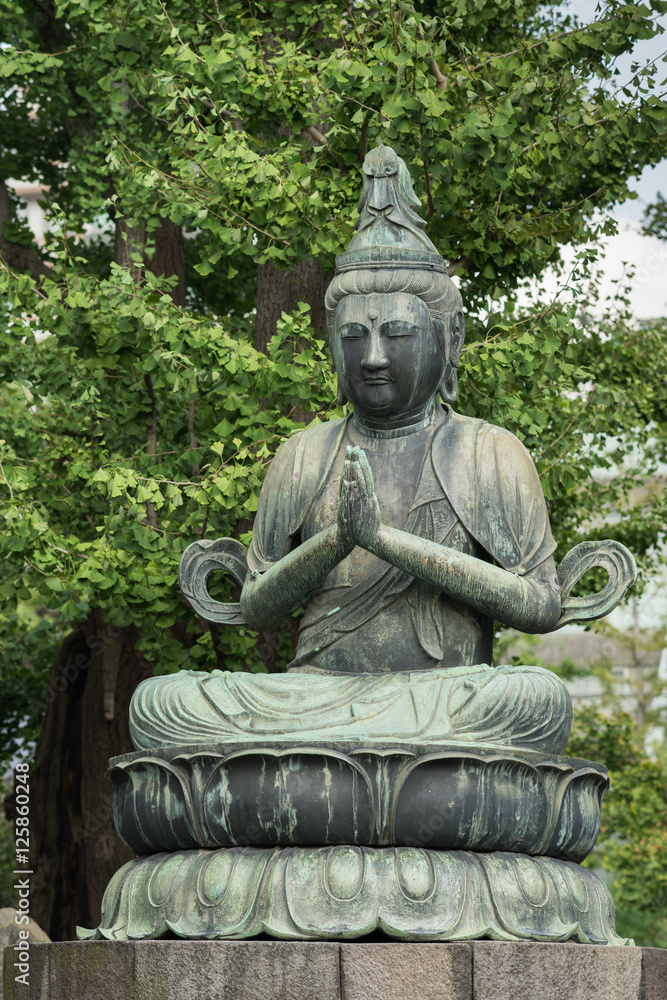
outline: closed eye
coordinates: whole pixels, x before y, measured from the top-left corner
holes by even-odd
[[[396,320],[390,320],[382,325],[380,329],[381,335],[387,337],[413,337],[418,335],[420,331],[419,327],[406,321]]]
[[[363,324],[355,323],[349,323],[351,324],[346,324],[339,329],[339,336],[343,339],[360,339],[368,336],[369,331]]]

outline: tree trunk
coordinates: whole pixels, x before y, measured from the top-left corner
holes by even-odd
[[[265,353],[270,339],[275,335],[277,323],[283,312],[291,312],[301,300],[311,306],[311,323],[316,332],[323,332],[326,327],[324,300],[327,283],[323,269],[319,264],[309,261],[302,261],[290,269],[279,269],[272,261],[258,267],[257,306],[255,333],[255,347]]]
[[[272,261],[259,266],[258,271],[255,335],[255,348],[267,354],[268,343],[276,333],[278,320],[283,312],[290,313],[300,301],[310,305],[311,324],[316,332],[323,333],[326,328],[326,317],[324,299],[328,283],[321,265],[311,261],[302,261],[292,267],[280,269]],[[269,672],[275,671],[278,636],[278,629],[267,629],[259,634],[256,646],[258,655]],[[302,407],[295,407],[291,415],[297,420],[308,423],[313,415]],[[295,653],[295,642],[293,641],[293,656]]]
[[[169,277],[176,276],[178,280],[176,285],[172,288],[171,297],[177,306],[184,306],[186,297],[185,276],[184,239],[181,227],[168,220],[162,220],[160,228],[156,231],[153,237],[155,245],[153,257],[148,261],[147,265],[155,274]]]
[[[121,628],[104,622],[98,611],[94,613],[65,640],[51,674],[45,720],[30,780],[31,808],[31,914],[55,941],[76,938],[76,925],[95,927],[99,921],[102,895],[112,874],[132,856],[115,832],[112,816],[111,787],[104,778],[110,757],[133,751],[128,722],[129,701],[138,683],[153,673],[153,667],[134,649],[140,633],[136,627]]]
[[[145,225],[130,226],[123,218],[117,218],[115,228],[114,257],[117,264],[129,267],[135,281],[139,282],[143,277],[145,267],[157,275],[169,277],[176,276],[177,282],[170,293],[175,305],[181,306],[185,305],[185,276],[184,239],[181,227],[164,218],[159,228],[152,234],[153,250],[152,256],[146,256],[145,247],[148,238]]]
[[[64,641],[51,674],[46,715],[31,777],[31,913],[54,941],[76,938],[76,925],[94,927],[99,923],[102,897],[110,878],[132,855],[117,836],[113,823],[111,787],[104,777],[111,757],[133,751],[129,730],[129,703],[136,686],[153,672],[153,667],[134,649],[141,633],[136,626],[121,628],[104,621],[97,610]],[[115,256],[117,263],[129,267],[137,284],[143,280],[145,267],[157,274],[176,275],[179,279],[171,294],[177,305],[185,303],[183,236],[179,227],[165,221],[155,235],[155,248],[151,260],[145,257],[146,226],[129,226],[120,218],[116,221]],[[151,404],[147,427],[147,448],[153,455],[157,450],[158,404],[149,378],[146,388]]]

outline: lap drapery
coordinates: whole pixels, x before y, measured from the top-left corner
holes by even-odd
[[[133,742],[137,748],[229,742],[256,743],[288,736],[291,743],[378,740],[424,744],[442,742],[486,743],[559,753],[564,750],[571,723],[571,702],[564,685],[553,672],[534,666],[491,666],[483,665],[376,675],[347,675],[304,670],[272,675],[221,671],[206,672],[183,671],[176,675],[151,677],[140,684],[132,700],[129,719]]]

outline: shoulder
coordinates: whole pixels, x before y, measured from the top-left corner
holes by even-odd
[[[338,450],[346,425],[346,420],[336,420],[309,427],[287,439],[279,448],[270,465],[261,490],[253,537],[258,539],[255,548],[262,548],[272,560],[283,555],[289,539],[298,533],[310,507],[320,491]]]
[[[450,409],[446,420],[436,433],[433,444],[435,461],[442,460],[449,468],[454,464],[471,462],[478,474],[490,476],[494,479],[506,472],[513,477],[522,472],[537,476],[531,456],[523,444],[512,432],[483,420],[459,414]]]
[[[327,421],[306,427],[304,431],[294,436],[299,438],[301,448],[322,448],[333,443],[344,432],[349,418],[343,418],[331,421]]]
[[[549,525],[545,500],[537,471],[527,450],[513,433],[481,420],[462,416],[451,411],[434,438],[432,456],[435,472],[455,511],[466,528],[490,555],[504,568],[523,574],[537,565],[553,553],[555,546]]]
[[[283,464],[301,451],[320,449],[325,447],[336,439],[344,429],[348,418],[343,418],[311,425],[287,438],[279,447],[271,464],[278,460],[279,464]]]

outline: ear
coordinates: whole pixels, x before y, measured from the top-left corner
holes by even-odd
[[[336,404],[340,406],[344,405],[348,402],[346,397],[344,394],[340,385],[337,380]]]
[[[437,335],[443,348],[443,355],[445,359],[445,367],[439,388],[442,401],[453,405],[458,396],[457,368],[459,364],[465,336],[465,322],[462,310],[458,310],[454,313],[448,314],[443,321],[434,321]]]
[[[336,373],[334,349],[334,341],[335,333],[333,324],[329,325],[328,336],[329,349],[333,371]],[[340,406],[344,405],[348,402],[337,379],[336,404]]]

